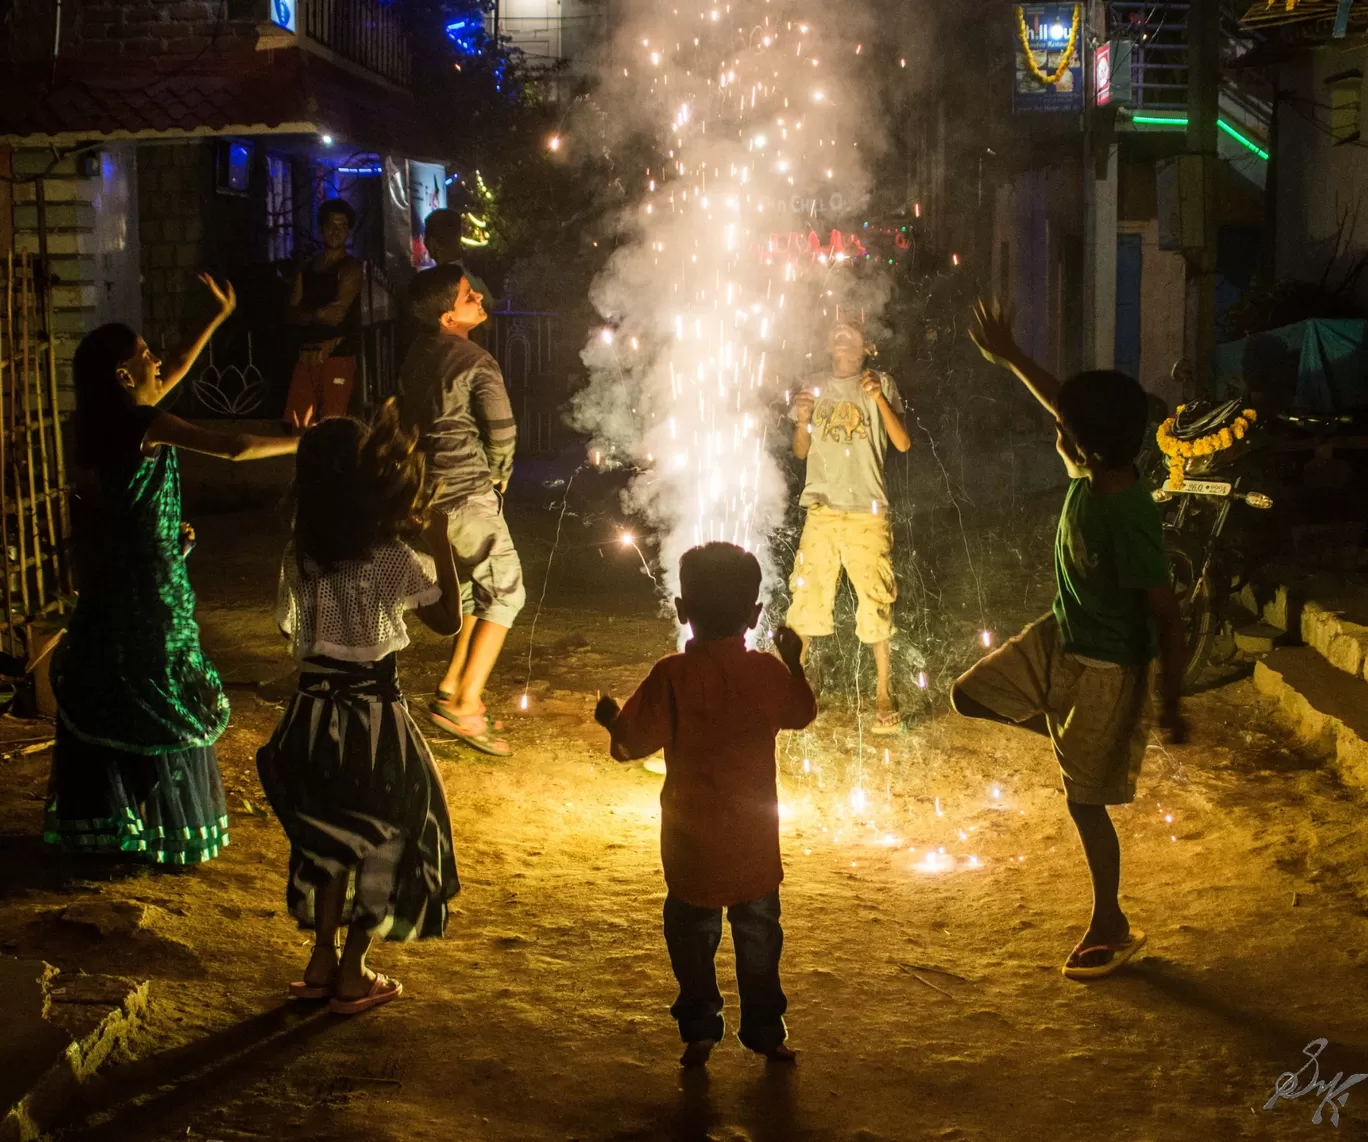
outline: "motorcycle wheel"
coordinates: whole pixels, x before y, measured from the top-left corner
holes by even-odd
[[[1217,601],[1212,590],[1212,575],[1200,580],[1201,566],[1196,557],[1179,545],[1170,545],[1169,555],[1174,577],[1174,589],[1178,599],[1184,634],[1186,656],[1182,682],[1185,694],[1193,690],[1207,666],[1220,629]]]

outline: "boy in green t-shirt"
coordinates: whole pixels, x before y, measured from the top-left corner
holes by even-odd
[[[1187,736],[1179,705],[1185,645],[1157,508],[1134,465],[1148,423],[1145,391],[1129,376],[1110,370],[1079,373],[1062,383],[1031,360],[1014,341],[1009,318],[979,302],[971,336],[986,358],[1014,372],[1056,420],[1058,451],[1071,478],[1055,540],[1056,597],[1052,611],[967,672],[956,683],[951,698],[959,714],[1022,726],[1050,737],[1059,763],[1070,814],[1080,835],[1094,886],[1091,924],[1062,969],[1068,978],[1087,979],[1108,975],[1132,957],[1146,943],[1144,933],[1130,926],[1119,905],[1120,845],[1106,805],[1131,803],[1148,737],[1155,654],[1163,665],[1163,726],[1176,744]]]

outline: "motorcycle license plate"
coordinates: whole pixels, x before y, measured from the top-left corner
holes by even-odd
[[[1166,482],[1165,489],[1168,491],[1189,494],[1224,497],[1230,495],[1234,487],[1230,482],[1191,479],[1185,479],[1181,488],[1173,488],[1170,482]]]

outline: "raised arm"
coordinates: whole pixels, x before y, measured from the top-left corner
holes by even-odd
[[[158,412],[146,432],[143,442],[145,448],[163,444],[222,459],[237,461],[254,460],[292,454],[298,449],[299,436],[265,436],[242,433],[231,434],[206,429],[165,412]]]
[[[182,381],[218,329],[235,310],[237,301],[234,287],[226,279],[222,286],[207,273],[202,272],[196,276],[211,292],[217,304],[217,311],[198,335],[182,352],[176,361],[169,364],[160,380],[160,394],[162,397]]]
[[[989,307],[981,298],[973,306],[977,325],[970,328],[970,337],[986,359],[1012,371],[1057,421],[1060,382],[1049,372],[1033,361],[1015,341],[1012,331],[1012,313],[1010,309],[1004,311],[996,300]]]
[[[910,450],[911,441],[899,411],[892,403],[884,391],[882,378],[875,370],[867,369],[861,377],[861,386],[866,395],[875,400],[882,423],[893,447],[901,453]]]

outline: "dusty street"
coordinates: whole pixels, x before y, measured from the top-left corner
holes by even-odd
[[[619,554],[585,547],[553,577],[534,643],[527,712],[518,710],[547,547],[529,544],[530,604],[496,674],[489,704],[506,722],[517,756],[500,762],[433,739],[449,797],[463,885],[445,941],[377,948],[372,963],[405,983],[402,1002],[350,1021],[283,998],[310,944],[284,912],[285,836],[263,805],[253,760],[293,683],[293,668],[269,618],[282,528],[261,516],[204,518],[193,566],[206,645],[229,683],[234,716],[219,753],[233,813],[231,849],[204,869],[167,874],[56,861],[37,842],[49,754],[13,755],[0,762],[0,950],[67,966],[152,979],[153,1014],[142,1057],[97,1079],[66,1137],[142,1142],[182,1139],[621,1140],[1208,1139],[1316,1138],[1335,1128],[1312,1124],[1320,1093],[1264,1109],[1280,1073],[1301,1068],[1307,1043],[1326,1037],[1320,1077],[1368,1071],[1368,881],[1362,801],[1314,762],[1291,751],[1244,682],[1195,699],[1193,745],[1150,749],[1137,803],[1115,815],[1123,846],[1123,906],[1149,937],[1148,955],[1113,978],[1087,986],[1063,980],[1058,969],[1087,919],[1088,880],[1043,743],[959,720],[942,709],[917,714],[903,737],[859,740],[853,713],[829,708],[811,731],[783,738],[785,979],[796,1068],[767,1067],[729,1039],[704,1073],[680,1073],[677,1035],[667,1013],[674,989],[659,929],[658,776],[609,761],[590,715],[597,690],[625,696],[674,637],[655,609],[649,583]],[[140,929],[114,936],[59,918],[66,905],[102,901],[146,904]],[[407,693],[417,703],[431,690],[444,644],[424,631],[401,661]],[[1346,1091],[1337,1137],[1368,1138],[1368,1083]],[[730,1018],[735,1002],[726,937],[719,959]]]

